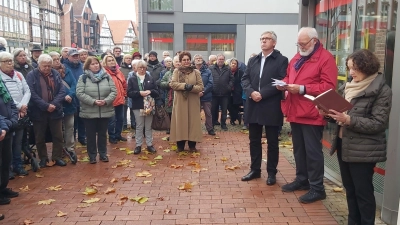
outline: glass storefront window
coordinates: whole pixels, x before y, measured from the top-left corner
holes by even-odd
[[[159,57],[159,59],[161,59],[163,54],[161,53],[164,51],[169,51],[172,56],[173,52],[173,33],[164,33],[156,32],[152,32],[150,33],[149,34],[149,50],[152,51],[156,51]]]
[[[207,51],[208,43],[208,33],[186,33],[186,50],[191,51]]]
[[[150,11],[173,11],[173,0],[150,0],[149,3],[150,8],[149,6]]]
[[[236,34],[228,34],[224,33],[226,34],[211,34],[211,54],[216,55],[222,53],[227,59],[229,58],[233,58],[235,54],[235,40]]]

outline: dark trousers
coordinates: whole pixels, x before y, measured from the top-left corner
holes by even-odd
[[[250,169],[253,171],[261,172],[262,152],[262,142],[261,144],[263,126],[255,123],[250,123],[249,126],[250,151],[251,160],[251,164]],[[266,135],[268,147],[267,148],[267,173],[270,175],[275,175],[277,172],[277,167],[279,159],[279,149],[278,130],[279,126],[265,126]]]
[[[12,149],[12,133],[8,134],[8,132],[6,136],[1,142],[0,140],[0,188],[0,192],[5,190],[5,188],[7,188],[9,180],[9,173],[11,161]]]
[[[377,163],[366,163],[344,162],[342,159],[342,139],[338,138],[337,145],[337,154],[341,175],[343,185],[346,191],[346,197],[349,211],[348,220],[348,225],[373,225],[375,221],[376,203],[374,193],[373,180],[374,168]]]
[[[107,155],[107,131],[109,120],[108,118],[95,118],[93,119],[84,119],[85,126],[87,131],[87,148],[88,154],[90,159],[95,159],[97,155],[97,151],[99,153],[100,157],[103,157]],[[97,140],[96,142],[96,138],[97,136]]]
[[[42,121],[33,121],[33,125],[36,145],[38,153],[40,159],[48,159],[47,149],[46,144],[46,134],[47,126],[50,130],[52,139],[52,160],[61,159],[63,146],[62,120],[62,118],[53,120],[48,113],[44,113],[43,117],[44,117]]]
[[[115,112],[114,116],[109,119],[108,127],[108,131],[109,139],[116,140],[120,139],[123,136],[121,136],[123,125],[123,120],[124,112],[123,114],[124,106],[125,105],[118,105],[120,106],[115,106],[114,109]]]
[[[15,130],[13,139],[12,144],[12,166],[14,170],[18,170],[22,168],[23,168],[23,163],[21,155],[22,151],[23,138],[24,132],[25,129],[21,128],[23,129],[17,129]]]
[[[226,125],[227,111],[228,104],[229,100],[229,96],[213,96],[212,99],[212,116],[213,124],[214,124],[218,121],[219,115],[219,107],[221,107],[221,122],[220,120],[221,125]]]
[[[213,128],[213,123],[211,110],[212,104],[209,100],[208,102],[201,102],[201,105],[203,108],[205,116],[205,124],[207,131],[211,131]]]
[[[124,128],[126,128],[128,123],[127,122],[127,115],[128,107],[127,105],[123,105],[123,124]]]
[[[136,125],[136,122],[134,114],[132,109],[129,109],[130,113],[131,127],[131,129],[135,129]]]
[[[184,150],[186,142],[186,140],[182,140],[184,141],[177,141],[177,148],[180,150]],[[188,141],[189,148],[195,148],[196,146],[196,142],[192,141]]]
[[[240,106],[242,104],[234,104],[233,101],[233,96],[229,97],[228,109],[230,117],[230,121],[236,122],[234,121],[238,120],[241,124],[241,120],[239,116]]]
[[[296,180],[300,182],[305,183],[309,180],[310,187],[317,191],[324,191],[323,181],[324,171],[324,159],[322,149],[322,143],[321,141],[324,127],[322,126],[301,124],[297,123],[290,123],[292,131],[293,150],[296,166]]]
[[[83,119],[79,117],[80,110],[78,106],[77,112],[74,119],[74,137],[76,137],[76,133],[78,133],[78,141],[84,141],[86,138],[86,132]]]

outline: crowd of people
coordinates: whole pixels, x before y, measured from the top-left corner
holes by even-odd
[[[290,60],[276,49],[277,35],[273,30],[262,33],[260,39],[261,52],[250,56],[247,65],[234,58],[228,59],[222,54],[209,56],[207,63],[199,53],[193,56],[187,51],[179,51],[172,57],[168,51],[163,52],[163,60],[159,62],[157,52],[151,51],[143,56],[138,52],[123,55],[120,46],[106,52],[99,59],[83,49],[64,47],[61,51],[44,54],[40,46],[34,45],[29,58],[23,49],[15,49],[12,54],[3,50],[0,54],[0,149],[1,157],[0,204],[10,204],[10,198],[17,197],[19,193],[7,188],[8,181],[16,175],[29,175],[23,166],[22,152],[29,155],[29,140],[33,135],[39,158],[39,164],[32,158],[32,169],[47,167],[51,162],[59,166],[67,166],[62,157],[63,150],[74,156],[75,144],[87,145],[90,164],[109,161],[107,154],[107,141],[112,144],[128,140],[121,135],[124,129],[134,129],[135,145],[134,154],[141,154],[144,137],[147,151],[154,154],[152,121],[157,107],[163,107],[169,116],[171,125],[166,131],[171,142],[176,142],[178,151],[184,151],[187,142],[190,151],[198,151],[196,144],[203,140],[200,110],[204,110],[206,131],[210,135],[215,135],[214,126],[220,126],[222,131],[227,131],[227,117],[232,126],[243,123],[243,129],[248,129],[251,164],[249,173],[242,177],[242,181],[249,181],[261,177],[262,144],[263,129],[267,140],[267,185],[275,185],[279,158],[279,135],[285,115],[291,126],[294,156],[296,164],[296,178],[291,182],[282,186],[282,191],[309,190],[298,200],[305,204],[325,199],[326,195],[323,183],[324,161],[321,142],[324,125],[328,122],[336,124],[337,130],[332,147],[332,153],[337,152],[344,187],[349,208],[349,224],[373,224],[376,209],[372,179],[375,164],[386,160],[386,145],[385,136],[391,105],[391,90],[385,83],[384,76],[378,72],[380,68],[379,60],[371,51],[362,49],[348,56],[346,66],[352,79],[339,89],[339,93],[355,107],[345,112],[325,111],[317,108],[302,95],[306,94],[316,96],[330,89],[336,89],[338,72],[334,58],[322,45],[314,28],[300,28],[297,41],[298,53]],[[49,131],[51,133],[52,151],[50,160],[46,146]],[[286,85],[273,86],[273,79],[285,81]],[[0,46],[6,46],[5,39],[0,39]]]

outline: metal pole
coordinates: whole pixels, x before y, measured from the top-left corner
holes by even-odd
[[[42,34],[42,43],[43,47],[42,47],[44,51],[45,47],[45,38],[44,23],[44,15],[42,14],[41,24]]]
[[[140,22],[140,32],[139,39],[140,49],[141,49],[140,51],[143,56],[144,54],[144,45],[143,34],[144,36],[143,31],[143,4],[142,0],[140,0],[139,3]]]

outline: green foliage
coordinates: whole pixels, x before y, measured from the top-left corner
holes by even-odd
[[[46,54],[47,54],[54,51],[59,53],[60,55],[61,53],[61,48],[59,47],[54,47],[48,46],[50,47],[46,47],[46,49],[42,52]]]

